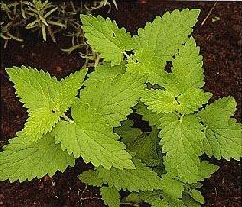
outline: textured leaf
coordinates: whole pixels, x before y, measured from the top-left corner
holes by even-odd
[[[123,141],[126,145],[127,146],[131,145],[137,138],[137,137],[142,135],[142,131],[140,129],[136,128],[133,127],[133,121],[131,120],[126,120],[122,122],[120,127],[115,128],[114,131],[116,133],[122,138],[122,143]]]
[[[163,90],[146,90],[146,93],[144,93],[141,100],[147,105],[150,110],[157,113],[167,113],[176,111],[184,114],[188,114],[198,110],[203,104],[206,104],[213,94],[209,93],[205,93],[200,87],[203,86],[203,77],[202,60],[200,55],[199,57],[199,50],[196,46],[194,39],[190,38],[186,44],[180,49],[178,54],[174,57],[173,64],[172,73],[168,73],[163,76]]]
[[[76,73],[71,74],[67,77],[66,78],[61,80],[60,83],[60,96],[62,97],[58,98],[61,100],[60,109],[65,112],[74,102],[75,98],[78,93],[78,91],[81,87],[83,82],[86,75],[87,70],[86,69],[82,69],[79,71],[74,72]]]
[[[175,99],[175,98],[174,94],[164,90],[156,90],[150,89],[152,90],[146,90],[146,92],[142,97],[141,101],[145,103],[148,107],[148,109],[152,110],[153,112],[160,113],[167,113],[175,111],[178,106],[178,102]]]
[[[102,187],[100,190],[101,195],[104,201],[104,203],[110,207],[120,207],[120,195],[118,191],[115,187]]]
[[[206,107],[206,109],[201,111],[199,115],[206,126],[206,138],[204,141],[204,152],[210,156],[214,155],[218,159],[224,158],[228,160],[231,158],[238,160],[242,157],[242,126],[240,123],[236,123],[235,119],[231,118],[236,110],[236,103],[233,97],[226,97],[218,100]]]
[[[185,116],[179,119],[176,115],[172,114],[168,114],[162,118],[162,130],[160,136],[162,139],[160,143],[164,152],[166,152],[165,162],[166,170],[169,172],[174,172],[179,176],[182,181],[190,183],[196,182],[199,176],[199,169],[200,161],[198,157],[202,154],[202,142],[204,138],[203,128],[199,121],[195,116],[191,115]]]
[[[131,154],[134,153],[136,158],[139,159],[148,166],[150,167],[154,167],[159,165],[161,162],[157,152],[157,148],[159,147],[158,142],[158,130],[157,130],[154,128],[148,137],[147,135],[137,137],[130,145],[127,145],[127,148]]]
[[[182,94],[178,96],[176,96],[168,91],[166,90],[146,90],[146,94],[145,92],[141,99],[147,106],[148,104],[148,109],[152,110],[153,112],[160,113],[166,113],[173,112],[177,111],[183,114],[188,114],[198,110],[199,107],[208,102],[212,95],[211,93],[206,93],[201,89],[192,88],[192,89],[186,91]]]
[[[151,205],[151,207],[186,207],[181,200],[164,197],[164,195],[161,191],[157,190],[158,191],[144,191],[137,193],[131,193],[126,199],[128,202],[137,203],[145,202]]]
[[[156,191],[143,191],[139,193],[139,195],[140,199],[141,199],[145,202],[151,204],[151,206],[155,205],[161,202],[161,200],[162,192],[158,190]]]
[[[198,202],[193,199],[190,195],[186,194],[184,194],[182,200],[186,207],[191,207],[189,206],[194,207],[201,207],[202,205]]]
[[[183,183],[179,181],[175,180],[170,177],[166,175],[165,174],[162,178],[162,189],[165,195],[165,196],[169,196],[169,197],[174,199],[181,198],[182,198],[182,193],[184,190]]]
[[[125,120],[127,115],[129,115],[132,111],[130,107],[135,106],[142,92],[144,87],[142,79],[145,78],[130,74],[126,72],[125,74],[116,76],[114,79],[110,78],[98,81],[92,81],[92,84],[88,84],[86,88],[81,92],[81,101],[84,103],[88,103],[90,107],[96,112],[102,115],[108,124],[115,127],[120,125],[120,121]]]
[[[69,154],[73,154],[75,158],[82,157],[86,163],[91,161],[93,165],[97,167],[101,165],[108,169],[113,166],[121,169],[126,168],[135,168],[131,160],[131,156],[125,151],[125,145],[117,140],[119,137],[112,132],[112,128],[106,124],[101,115],[92,112],[88,105],[83,105],[80,103],[78,103],[72,107],[72,116],[74,119],[74,123],[63,121],[59,122],[54,129],[53,133],[55,136],[57,142],[61,142],[61,146],[63,150],[67,150]]]
[[[158,17],[151,23],[147,23],[144,29],[138,29],[138,36],[134,39],[136,40],[135,51],[135,56],[133,59],[129,59],[128,70],[138,73],[149,73],[149,81],[152,83],[162,83],[162,78],[165,74],[165,70],[166,61],[172,60],[172,56],[176,54],[178,50],[188,39],[188,35],[190,35],[192,31],[192,28],[195,24],[197,20],[200,10],[195,9],[191,10],[187,9],[180,11],[175,9],[172,13],[166,12],[162,17]]]
[[[113,186],[118,190],[125,189],[123,190],[135,191],[144,190],[142,191],[158,189],[161,187],[161,180],[154,171],[143,164],[140,161],[134,160],[134,162],[136,169],[127,169],[121,170],[116,168],[112,168],[109,170],[102,168],[98,168],[99,176],[99,177],[103,179],[103,181],[109,185],[110,187]]]
[[[37,141],[44,134],[51,131],[53,126],[60,120],[60,118],[68,108],[73,103],[78,90],[81,86],[85,76],[86,72],[85,70],[79,71],[63,80],[59,81],[54,77],[51,78],[49,74],[44,72],[41,70],[39,71],[35,69],[29,68],[22,66],[21,68],[15,67],[7,70],[11,81],[15,83],[16,92],[21,101],[24,105],[28,109],[29,117],[22,132],[27,136],[23,136],[29,138],[33,141]]]
[[[80,180],[88,185],[92,185],[94,186],[101,187],[103,183],[103,180],[102,179],[98,177],[98,172],[93,170],[87,170],[89,171],[85,171],[81,173],[78,177]]]
[[[101,187],[103,183],[104,183],[102,179],[98,177],[98,171],[88,170],[89,171],[85,171],[81,173],[78,177],[81,181],[89,185],[91,185]]]
[[[192,113],[195,111],[198,111],[198,107],[199,109],[202,105],[207,103],[208,101],[212,96],[212,94],[207,92],[205,92],[201,89],[191,88],[193,89],[188,90],[184,93],[179,96],[178,96],[177,100],[179,104],[177,107],[177,111],[183,114],[187,114]]]
[[[125,65],[124,61],[123,63],[122,61],[120,65],[113,66],[112,67],[110,62],[103,61],[105,62],[100,63],[95,69],[96,70],[89,74],[88,73],[88,78],[85,82],[84,84],[88,87],[89,85],[96,84],[96,82],[105,81],[112,81],[109,79],[113,79],[119,75],[120,75],[124,74],[126,70]]]
[[[0,180],[4,180],[8,179],[12,182],[18,180],[18,178],[20,182],[27,180],[31,180],[36,177],[40,178],[47,174],[50,176],[53,176],[57,170],[63,172],[69,165],[73,167],[75,162],[73,157],[66,152],[61,150],[60,145],[56,145],[54,142],[54,137],[47,133],[43,138],[36,142],[26,145],[26,143],[23,143],[23,139],[22,135],[16,138],[10,140],[10,144],[4,147],[4,151],[0,153]]]
[[[83,25],[82,27],[85,33],[85,37],[87,38],[87,41],[96,52],[99,52],[101,57],[105,58],[106,61],[111,61],[111,65],[119,65],[123,58],[123,53],[127,50],[132,50],[133,43],[129,33],[126,32],[124,28],[119,29],[115,21],[112,21],[108,18],[105,20],[102,16],[94,17],[90,15],[85,15],[81,14],[81,20]]]
[[[183,46],[179,48],[179,52],[172,59],[172,72],[167,74],[165,81],[163,86],[168,90],[177,95],[180,94],[185,93],[188,89],[195,88],[201,88],[204,84],[204,78],[202,65],[203,65],[202,61],[202,57],[203,56],[199,55],[200,49],[196,45],[196,43],[193,37],[190,37],[187,41]]]
[[[135,106],[136,113],[140,114],[141,116],[142,114],[142,118],[144,121],[148,121],[150,126],[154,126],[159,127],[161,125],[160,120],[161,116],[162,118],[162,113],[158,114],[147,109],[147,107],[144,103],[140,102]]]
[[[206,178],[210,178],[211,175],[219,169],[219,167],[206,161],[202,161],[200,164],[199,169],[200,178],[199,181],[203,181],[205,177]]]
[[[196,201],[202,204],[204,204],[204,198],[201,193],[201,192],[195,189],[192,189],[190,192],[191,197]]]

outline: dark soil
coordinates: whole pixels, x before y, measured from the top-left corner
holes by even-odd
[[[237,2],[198,2],[165,2],[148,0],[139,2],[133,3],[122,2],[118,3],[119,10],[112,9],[111,13],[107,14],[107,9],[98,12],[104,16],[108,16],[117,21],[118,25],[125,27],[129,31],[134,34],[139,27],[144,27],[147,21],[151,21],[158,15],[162,15],[165,11],[177,8],[201,8],[201,14],[194,30],[193,34],[198,44],[201,48],[201,53],[204,57],[205,79],[205,90],[212,92],[215,99],[225,96],[234,96],[238,104],[235,118],[241,122],[241,46],[242,42],[241,27],[241,5]],[[26,65],[42,69],[57,77],[63,77],[81,68],[83,61],[77,53],[68,55],[60,51],[60,48],[65,48],[69,46],[71,42],[61,35],[57,36],[57,44],[51,42],[51,40],[44,42],[35,34],[31,34],[22,44],[12,41],[10,41],[6,49],[3,49],[3,41],[1,46],[1,133],[0,148],[7,143],[8,139],[14,137],[16,132],[22,129],[27,118],[26,111],[16,97],[14,93],[13,84],[9,81],[4,68],[15,66]],[[8,181],[0,182],[0,206],[9,207],[77,207],[81,206],[86,207],[100,207],[104,206],[103,202],[100,198],[99,189],[87,186],[77,179],[77,175],[92,167],[83,162],[82,159],[78,159],[74,168],[67,169],[64,173],[57,172],[53,178],[46,176],[41,179],[35,179],[30,182],[15,182],[11,184]],[[241,206],[241,189],[240,185],[241,177],[241,163],[233,160],[229,162],[224,160],[218,161],[210,158],[210,161],[217,164],[221,167],[210,179],[205,180],[202,193],[205,197],[206,202],[205,207],[237,207]],[[213,17],[220,17],[220,21],[212,22]],[[207,17],[210,9],[215,6],[210,15]]]

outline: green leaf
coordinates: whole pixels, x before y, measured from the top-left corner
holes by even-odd
[[[136,73],[149,73],[149,82],[154,83],[163,83],[162,78],[165,74],[165,70],[166,61],[172,60],[172,56],[176,54],[181,47],[188,39],[188,35],[190,35],[192,31],[192,28],[195,24],[197,20],[200,10],[196,9],[188,10],[190,9],[185,9],[181,11],[177,9],[171,13],[167,12],[162,17],[158,17],[151,23],[147,23],[144,29],[138,29],[138,36],[135,37],[136,44],[135,45],[135,57],[129,59],[129,62],[127,66],[129,71],[132,71]]]
[[[90,108],[97,113],[101,114],[106,121],[109,125],[115,127],[120,126],[120,122],[126,119],[127,115],[129,115],[132,111],[130,107],[135,106],[144,88],[144,77],[140,77],[126,72],[125,74],[116,76],[115,78],[109,78],[97,81],[92,80],[92,84],[87,83],[86,88],[81,91],[81,102],[89,104]]]
[[[51,131],[53,126],[60,120],[60,118],[68,108],[73,103],[78,90],[81,86],[85,76],[87,70],[82,70],[75,73],[63,80],[59,81],[54,77],[50,77],[50,75],[41,70],[39,71],[36,69],[29,68],[22,66],[21,68],[15,67],[7,69],[7,72],[10,77],[10,79],[15,85],[17,95],[26,108],[28,108],[29,117],[27,121],[23,130],[24,135],[24,139],[27,138],[36,141],[41,138],[43,134]]]
[[[203,128],[199,121],[195,116],[191,115],[184,116],[179,119],[176,115],[172,114],[166,114],[162,119],[162,130],[159,135],[162,138],[160,143],[162,146],[163,152],[166,152],[166,155],[164,159],[166,168],[167,171],[173,173],[178,176],[182,181],[190,183],[196,182],[199,176],[199,171],[200,161],[198,157],[202,154],[202,142],[205,137],[204,133],[202,132]]]
[[[82,27],[85,33],[85,37],[87,38],[87,41],[96,52],[99,52],[101,57],[105,58],[106,61],[111,61],[111,65],[119,65],[123,58],[124,52],[132,49],[133,43],[130,34],[126,32],[124,28],[119,29],[115,21],[111,21],[108,17],[106,20],[100,16],[96,17],[89,15],[85,15],[81,14],[81,20],[83,25]]]
[[[183,183],[168,176],[169,175],[164,175],[162,178],[162,189],[165,195],[165,196],[169,196],[170,198],[175,199],[182,198],[182,193],[184,190]]]
[[[172,72],[167,74],[165,81],[163,86],[168,90],[177,95],[180,94],[184,93],[188,90],[192,88],[201,88],[204,84],[204,77],[203,73],[204,71],[202,67],[203,64],[201,55],[199,55],[200,49],[196,45],[196,43],[193,37],[190,37],[183,46],[179,48],[179,50],[172,59]]]
[[[145,202],[151,204],[151,206],[157,206],[155,205],[161,202],[161,200],[162,192],[159,190],[155,190],[157,191],[143,191],[139,193],[139,195],[140,199],[141,199]]]
[[[182,200],[186,207],[191,207],[189,206],[194,207],[201,207],[202,205],[198,202],[193,199],[189,194],[184,194]]]
[[[154,112],[159,113],[167,113],[175,111],[178,106],[178,102],[175,99],[175,98],[174,94],[164,90],[156,90],[150,89],[152,90],[146,90],[146,92],[142,97],[141,101],[145,103],[148,107],[148,109]]]
[[[154,207],[186,207],[188,206],[184,205],[183,201],[182,201],[178,199],[174,200],[169,198],[165,198],[161,200],[155,200],[154,203],[153,201],[151,206]]]
[[[159,147],[158,142],[158,130],[154,128],[153,129],[149,136],[145,135],[137,137],[130,145],[127,145],[128,150],[133,153],[134,153],[136,158],[139,159],[148,166],[150,167],[154,167],[159,165],[161,162],[157,152],[157,148]]]
[[[206,161],[202,161],[200,164],[199,169],[200,178],[199,181],[203,181],[205,179],[203,178],[208,178],[215,172],[219,169],[219,167]]]
[[[151,111],[162,114],[162,113],[166,113],[173,112],[177,111],[183,114],[188,114],[198,110],[199,107],[208,102],[212,95],[211,93],[205,93],[202,89],[192,88],[183,93],[177,96],[176,96],[172,93],[166,90],[146,90],[146,94],[145,92],[142,96],[141,102],[142,100],[148,107]]]
[[[115,187],[102,187],[100,190],[101,195],[104,201],[104,203],[110,207],[120,207],[120,195],[118,191]]]
[[[131,193],[126,199],[127,202],[138,203],[140,204],[142,201],[147,203],[151,205],[151,207],[186,207],[181,200],[177,199],[174,199],[166,197],[164,195],[161,191],[157,190],[158,191],[144,191],[137,193]]]
[[[123,141],[126,145],[127,146],[131,145],[137,138],[137,137],[142,135],[142,131],[140,129],[136,128],[133,127],[133,121],[131,120],[126,120],[122,122],[121,121],[121,126],[114,129],[114,132],[118,134],[122,139],[122,143]]]
[[[177,97],[177,100],[179,104],[177,107],[177,111],[183,114],[187,114],[192,113],[198,110],[202,105],[207,103],[208,101],[212,96],[212,94],[207,92],[204,92],[202,89],[192,88],[188,90],[184,92],[184,93]]]
[[[156,114],[158,113],[152,112],[153,111],[147,109],[147,107],[144,103],[140,102],[135,106],[136,113],[140,114],[141,116],[142,114],[142,118],[144,121],[148,121],[150,126],[154,126],[159,127],[161,125],[160,120],[162,116],[162,113]]]
[[[58,170],[62,172],[69,166],[74,166],[75,161],[73,157],[66,152],[61,150],[60,144],[56,145],[54,141],[54,137],[47,133],[43,138],[36,142],[27,144],[23,142],[23,133],[18,137],[10,140],[10,144],[4,147],[4,151],[0,153],[0,180],[2,181],[8,179],[12,182],[18,180],[18,178],[20,182],[27,180],[31,180],[36,177],[40,178],[47,174],[52,177]]]
[[[109,185],[110,187],[113,186],[118,190],[124,189],[125,190],[134,191],[138,191],[142,190],[142,191],[158,189],[161,187],[161,178],[157,176],[157,174],[138,160],[134,160],[133,162],[134,162],[136,169],[125,169],[121,170],[116,168],[112,168],[109,170],[100,167],[97,169],[99,173],[99,177],[103,179],[103,181]]]
[[[240,123],[236,123],[235,119],[231,118],[236,110],[236,103],[233,97],[225,97],[218,100],[208,106],[203,110],[199,114],[199,115],[206,126],[206,138],[204,141],[204,152],[210,156],[214,155],[218,159],[224,158],[228,160],[231,158],[238,160],[242,157],[242,126]]]
[[[98,186],[96,187],[101,187],[103,183],[104,183],[102,179],[98,177],[98,171],[88,170],[89,171],[85,171],[81,173],[78,177],[81,181],[89,185]]]
[[[162,80],[164,89],[162,90],[146,90],[146,93],[144,93],[141,100],[147,105],[150,110],[157,113],[167,113],[176,111],[184,114],[188,114],[198,110],[204,104],[206,104],[213,94],[209,93],[205,93],[200,87],[204,85],[203,78],[202,60],[199,54],[199,50],[196,46],[194,39],[190,38],[184,46],[180,49],[178,54],[174,57],[173,64],[172,73],[168,73],[164,75]]]
[[[60,97],[59,99],[61,100],[60,109],[63,111],[65,111],[74,104],[76,95],[77,97],[78,91],[81,87],[83,82],[86,75],[87,70],[86,69],[82,69],[79,71],[74,72],[76,73],[71,74],[67,77],[63,79],[61,79],[60,84]]]
[[[126,71],[125,62],[121,62],[121,64],[119,65],[113,66],[112,67],[110,62],[109,62],[104,61],[98,65],[97,66],[93,72],[88,75],[88,79],[86,80],[84,84],[88,87],[90,85],[98,83],[96,82],[105,81],[112,81],[109,79],[113,79],[112,80],[119,75],[121,75],[125,73]]]
[[[195,189],[192,189],[189,193],[194,200],[202,204],[206,203],[204,202],[204,198],[201,193],[201,192]]]
[[[112,132],[112,127],[108,126],[105,122],[100,114],[94,113],[88,106],[77,102],[72,108],[72,116],[74,119],[74,123],[64,121],[60,121],[53,130],[53,134],[55,135],[56,142],[61,142],[61,146],[63,150],[67,150],[69,154],[73,154],[75,158],[82,157],[86,163],[90,162],[97,167],[101,165],[108,169],[113,166],[121,169],[126,168],[130,169],[135,168],[131,160],[131,155],[125,151],[125,145],[117,140],[119,137]]]

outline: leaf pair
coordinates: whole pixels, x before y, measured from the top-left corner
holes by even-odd
[[[73,103],[86,74],[86,70],[81,70],[60,81],[41,70],[39,71],[35,69],[24,67],[26,66],[21,66],[21,68],[15,67],[6,70],[10,77],[10,81],[14,82],[14,86],[16,90],[16,94],[27,109],[29,117],[22,132],[23,132],[23,136],[26,141],[31,141],[35,142],[39,140],[46,133],[51,131],[55,124],[57,123],[67,110]]]

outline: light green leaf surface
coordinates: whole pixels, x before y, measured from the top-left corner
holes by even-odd
[[[81,173],[78,177],[81,181],[88,185],[91,185],[101,187],[104,182],[102,178],[98,177],[98,171],[90,170],[86,171],[85,171]]]
[[[144,103],[140,102],[135,106],[136,113],[140,114],[141,116],[142,114],[142,120],[147,121],[148,121],[150,126],[154,126],[159,127],[161,125],[160,120],[163,115],[161,114],[163,113],[158,113],[160,114],[150,111],[152,110],[148,110],[146,105]]]
[[[172,60],[172,69],[171,67],[172,72],[167,74],[165,81],[163,86],[168,90],[176,95],[184,93],[189,89],[194,88],[201,88],[204,84],[204,77],[203,73],[204,71],[202,67],[203,66],[202,57],[203,56],[199,55],[200,50],[197,46],[195,41],[193,37],[190,37],[185,44],[180,47],[179,50],[176,54]]]
[[[216,172],[219,168],[219,166],[212,164],[207,161],[202,161],[200,164],[199,169],[200,179],[197,180],[202,181],[206,178],[210,178],[212,174]]]
[[[132,50],[133,43],[130,34],[126,32],[124,28],[119,29],[115,21],[111,21],[108,17],[106,20],[100,16],[96,17],[89,15],[85,15],[81,14],[81,20],[83,25],[82,27],[84,31],[87,41],[96,52],[99,52],[101,57],[105,58],[106,61],[111,61],[111,65],[119,65],[123,58],[123,53],[127,50]]]
[[[112,127],[108,126],[103,119],[101,115],[92,112],[88,105],[83,105],[80,103],[76,103],[72,108],[72,116],[74,119],[74,123],[70,123],[65,121],[60,121],[56,126],[53,131],[57,143],[61,142],[61,146],[63,150],[67,150],[69,154],[73,154],[75,158],[82,157],[86,163],[90,162],[97,167],[101,165],[108,169],[113,166],[121,169],[126,168],[130,169],[135,168],[131,160],[131,155],[125,151],[125,145],[117,140],[119,137],[112,132]]]
[[[33,140],[31,141],[36,141],[41,138],[43,134],[51,131],[53,126],[60,120],[60,118],[68,108],[73,103],[78,90],[81,86],[85,76],[86,70],[79,71],[60,81],[41,70],[39,72],[37,69],[29,68],[22,66],[21,68],[15,67],[7,69],[7,72],[10,77],[10,81],[14,82],[14,86],[16,90],[16,93],[20,100],[28,110],[29,116],[22,132],[27,136],[23,136]]]
[[[60,144],[55,144],[54,137],[47,133],[43,138],[38,141],[34,143],[27,144],[23,143],[23,139],[22,135],[16,138],[10,140],[10,144],[4,147],[4,151],[0,153],[0,180],[2,181],[8,179],[12,182],[18,180],[21,182],[27,180],[31,180],[36,177],[40,178],[46,175],[53,176],[57,170],[63,172],[68,166],[74,166],[75,162],[73,156],[69,155],[66,151],[61,150]]]
[[[162,138],[160,143],[164,152],[166,152],[166,155],[164,159],[165,166],[167,171],[176,175],[183,181],[189,183],[196,182],[199,176],[199,169],[200,161],[198,157],[202,154],[202,142],[205,137],[204,133],[202,132],[203,128],[199,121],[196,117],[192,115],[188,115],[183,117],[179,120],[177,116],[173,114],[168,114],[162,118],[162,130],[159,135]]]
[[[205,203],[204,198],[201,193],[201,192],[195,189],[192,189],[190,192],[190,196],[196,201],[202,204],[204,204]]]
[[[205,93],[200,87],[204,85],[203,78],[202,58],[199,54],[199,48],[197,47],[193,38],[190,38],[182,47],[179,52],[175,57],[172,62],[173,62],[172,73],[167,73],[163,75],[163,90],[153,90],[155,89],[147,90],[142,96],[142,101],[149,107],[147,108],[157,113],[167,113],[176,111],[183,114],[187,114],[192,113],[198,110],[204,104],[206,104],[213,94],[209,93]]]
[[[178,96],[172,93],[167,90],[146,90],[143,94],[141,99],[148,107],[152,112],[161,113],[159,114],[173,112],[177,111],[183,114],[188,114],[198,110],[199,107],[208,102],[212,95],[211,93],[205,93],[202,89],[192,88]]]
[[[224,158],[228,160],[231,158],[238,160],[242,157],[242,126],[240,123],[236,123],[236,119],[230,117],[233,116],[236,109],[236,103],[233,97],[225,97],[218,100],[206,107],[206,109],[202,110],[199,114],[206,127],[206,138],[204,141],[204,152],[210,156],[214,155],[218,159]]]
[[[146,90],[143,96],[142,97],[141,101],[145,103],[151,111],[158,113],[167,113],[175,111],[178,106],[178,102],[175,99],[175,98],[174,94],[164,90],[156,90],[150,89],[152,90]]]
[[[81,101],[84,103],[88,103],[91,108],[97,113],[101,114],[106,121],[109,125],[115,127],[120,125],[120,121],[125,120],[127,115],[129,115],[132,111],[130,107],[135,106],[144,88],[144,78],[133,74],[126,73],[125,74],[116,76],[115,78],[109,78],[94,82],[92,79],[92,84],[87,84],[86,88],[81,92]]]
[[[99,177],[103,179],[103,181],[109,185],[110,187],[113,186],[119,190],[123,189],[126,190],[133,191],[137,191],[144,190],[142,191],[158,189],[161,187],[161,178],[158,177],[156,173],[139,161],[138,160],[134,160],[134,162],[136,169],[127,169],[121,170],[116,168],[112,168],[109,170],[102,168],[101,167],[97,169],[99,173]]]
[[[168,176],[168,174],[162,177],[162,189],[164,193],[164,195],[169,197],[173,199],[183,198],[182,197],[182,193],[184,190],[183,183]]]
[[[208,92],[205,92],[201,89],[195,88],[191,88],[179,96],[178,96],[177,100],[179,104],[177,107],[177,111],[183,114],[187,114],[192,113],[198,111],[198,108],[202,107],[202,105],[208,103],[208,101],[212,96],[212,94]]]
[[[135,36],[136,45],[135,46],[135,57],[129,59],[128,70],[132,71],[136,73],[148,73],[149,75],[148,80],[152,83],[162,83],[163,75],[165,75],[165,70],[166,61],[172,60],[172,56],[176,54],[178,50],[188,39],[188,35],[190,35],[192,31],[192,28],[195,24],[197,20],[200,10],[196,9],[191,10],[187,9],[180,11],[177,9],[170,13],[169,12],[165,13],[162,17],[158,17],[152,22],[147,23],[144,29],[138,29],[138,35],[140,36]]]
[[[110,207],[120,207],[120,195],[118,190],[114,187],[101,187],[100,192],[105,204],[109,206]]]
[[[96,84],[96,82],[105,81],[110,81],[119,75],[121,75],[125,73],[126,71],[125,62],[121,62],[121,64],[120,65],[112,66],[111,67],[111,63],[105,61],[101,63],[94,69],[96,70],[89,74],[88,75],[88,79],[85,81],[84,85],[88,87],[89,85]]]

